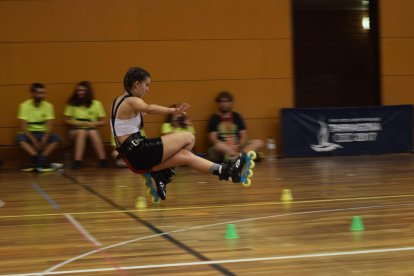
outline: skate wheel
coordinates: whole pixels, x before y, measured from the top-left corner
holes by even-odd
[[[252,160],[250,160],[249,167],[249,169],[253,169],[255,166],[255,162]]]
[[[155,197],[151,197],[151,203],[157,205],[160,203],[161,199],[159,198],[156,199]]]
[[[244,187],[248,187],[251,186],[251,182],[250,178],[246,178],[242,183],[242,184]]]
[[[249,178],[253,177],[253,172],[250,168],[247,172],[246,178],[247,177]]]
[[[146,176],[146,180],[145,184],[147,187],[151,187],[152,183],[152,179],[150,175],[148,175]]]
[[[251,160],[252,160],[256,159],[257,155],[255,151],[249,151],[247,154]]]

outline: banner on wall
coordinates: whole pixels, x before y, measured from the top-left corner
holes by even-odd
[[[282,127],[281,131],[282,139],[282,155],[285,157],[294,157],[340,155],[378,154],[387,153],[407,152],[412,150],[412,126],[413,106],[409,105],[400,105],[398,106],[366,107],[348,108],[310,108],[306,109],[294,108],[282,109]]]

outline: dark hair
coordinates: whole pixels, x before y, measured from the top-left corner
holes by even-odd
[[[166,122],[169,123],[171,123],[172,122],[173,114],[168,114],[166,118]],[[174,104],[169,106],[170,108],[174,108],[178,107],[178,104]]]
[[[138,67],[132,67],[130,68],[129,68],[124,77],[124,78],[123,82],[125,91],[129,93],[133,85],[136,81],[141,82],[148,78],[150,78],[150,74],[145,69]]]
[[[41,89],[46,87],[42,84],[40,83],[33,83],[32,85],[31,83],[30,92],[35,92],[38,90],[36,89]]]
[[[178,124],[179,124],[181,128],[187,128],[187,125],[185,123],[187,116],[183,114],[181,114],[178,118]],[[166,120],[166,122],[171,124],[174,115],[172,114],[168,114]],[[174,104],[170,106],[170,108],[174,108],[178,107],[178,104]]]
[[[83,105],[87,107],[90,107],[92,103],[93,99],[93,90],[90,82],[86,81],[80,81],[76,86],[72,94],[67,103],[70,105],[75,106],[81,106]],[[79,98],[77,93],[79,85],[86,88],[86,92],[84,97],[83,98]]]
[[[233,97],[231,93],[227,91],[222,91],[216,96],[215,101],[215,102],[219,102],[223,100],[227,100],[231,102],[233,101]]]

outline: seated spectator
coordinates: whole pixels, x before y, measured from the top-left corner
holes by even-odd
[[[98,128],[104,126],[106,123],[105,117],[106,115],[103,106],[100,101],[94,99],[93,92],[91,85],[88,81],[83,81],[78,83],[72,95],[68,101],[64,111],[65,121],[71,128],[70,133],[71,139],[74,139],[74,160],[72,164],[72,169],[75,170],[82,168],[82,162],[88,137],[97,154],[99,161],[99,167],[104,168],[108,167],[108,164],[105,151]]]
[[[21,132],[17,133],[16,140],[17,144],[27,153],[32,157],[32,162],[26,167],[21,170],[25,171],[47,171],[52,170],[50,163],[47,160],[47,156],[55,150],[61,138],[56,134],[52,133],[53,127],[53,121],[55,117],[53,105],[45,100],[45,86],[40,83],[32,83],[30,90],[32,98],[25,101],[19,105],[18,112],[18,118],[21,122]]]
[[[264,143],[260,139],[250,140],[248,138],[248,132],[243,119],[239,113],[233,111],[233,97],[228,91],[222,91],[217,96],[215,100],[218,108],[217,112],[213,115],[211,117],[208,124],[208,130],[209,140],[212,145],[208,153],[208,158],[215,162],[220,162],[224,159],[229,159],[237,157],[242,150],[247,152],[251,150],[258,152],[263,147]]]
[[[161,130],[162,135],[179,132],[187,131],[193,134],[194,136],[195,132],[195,130],[190,120],[186,114],[174,115],[176,114],[169,114],[167,117],[166,122],[162,125]],[[176,107],[179,105],[173,105],[170,107]]]

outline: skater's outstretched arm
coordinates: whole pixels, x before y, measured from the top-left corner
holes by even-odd
[[[148,104],[144,102],[141,98],[135,97],[131,97],[130,99],[129,97],[127,102],[130,106],[135,112],[141,112],[149,114],[170,114],[179,115],[185,113],[186,111],[190,106],[189,104],[185,103],[181,104],[176,107],[166,107],[154,104]]]

